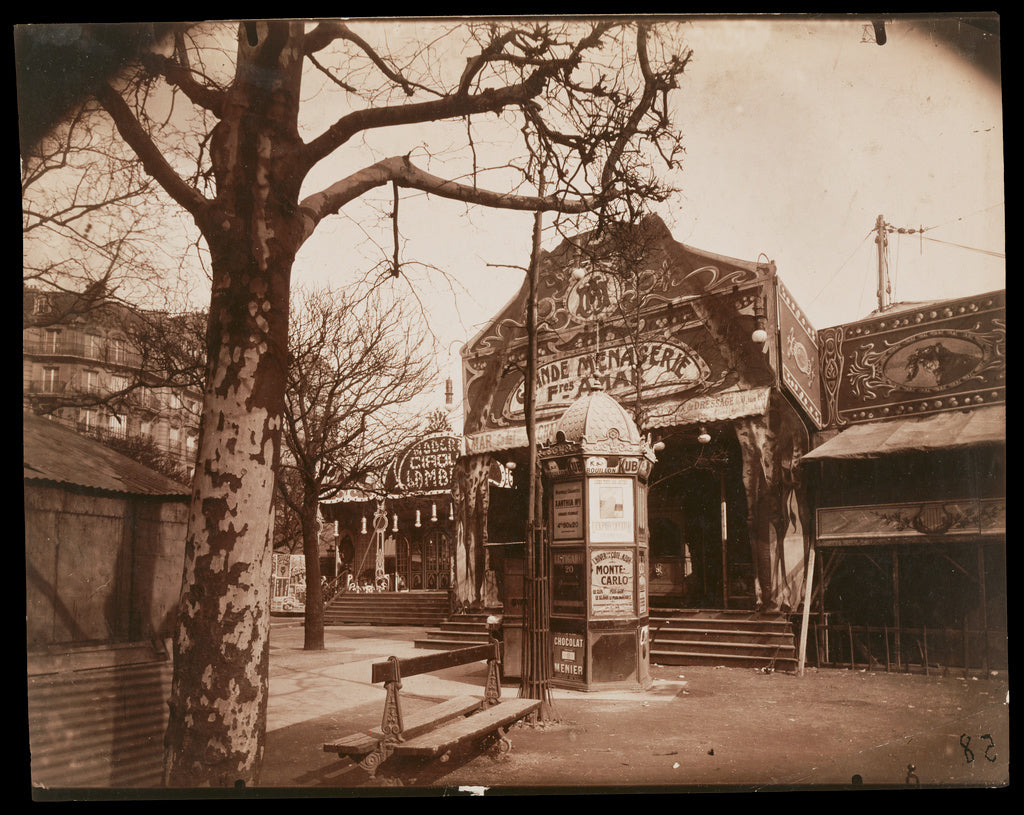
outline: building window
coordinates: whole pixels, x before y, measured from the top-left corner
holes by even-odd
[[[95,428],[97,424],[97,411],[89,408],[83,408],[80,413],[80,424],[87,430],[91,430]]]
[[[50,329],[46,331],[46,340],[44,350],[51,353],[57,353],[61,351],[61,330],[57,329]]]
[[[50,313],[51,307],[50,301],[48,296],[43,294],[37,294],[33,301],[33,314],[36,315],[46,314]]]
[[[53,367],[48,367],[43,369],[43,386],[42,388],[44,393],[54,393],[58,392],[59,376],[59,368]]]
[[[85,356],[90,359],[97,360],[102,360],[102,338],[94,334],[86,334],[85,339]]]
[[[127,390],[129,387],[129,378],[121,375],[114,375],[110,377],[110,391],[113,393],[120,393]]]
[[[108,361],[117,364],[124,364],[127,360],[127,351],[124,339],[115,338],[110,340],[109,349]]]
[[[86,392],[91,393],[97,393],[99,390],[99,371],[84,371],[84,384]]]
[[[124,418],[115,414],[110,414],[107,418],[108,432],[113,436],[120,438],[124,438],[126,434],[126,423]]]
[[[169,443],[171,446],[176,448],[179,444],[180,440],[180,429],[176,427],[171,427],[169,430]]]
[[[141,435],[146,436],[150,436],[152,433],[152,427],[151,422],[147,421],[142,421],[140,427],[140,431]]]

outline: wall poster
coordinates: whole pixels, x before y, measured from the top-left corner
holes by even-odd
[[[582,549],[568,551],[556,550],[552,551],[552,614],[562,614],[583,615],[585,611],[584,573],[584,553]]]
[[[631,543],[635,542],[634,517],[634,500],[633,478],[590,478],[589,521],[590,543]]]
[[[586,679],[586,636],[582,627],[586,623],[580,622],[553,621],[551,637],[553,673],[552,679],[583,683]]]
[[[583,538],[583,486],[581,480],[564,482],[556,482],[552,485],[553,505],[553,526],[552,539],[556,541],[567,540],[578,540]]]
[[[635,615],[634,604],[634,554],[632,550],[596,550],[591,552],[591,617],[631,617]]]
[[[636,569],[637,589],[638,615],[642,617],[648,614],[648,591],[647,582],[648,566],[647,549],[639,549],[638,554],[637,571]]]

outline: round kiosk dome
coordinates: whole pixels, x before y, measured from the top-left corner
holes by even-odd
[[[555,426],[553,437],[549,443],[579,446],[581,452],[600,455],[646,455],[653,458],[653,454],[629,413],[611,396],[603,390],[596,388],[578,398],[566,411]]]

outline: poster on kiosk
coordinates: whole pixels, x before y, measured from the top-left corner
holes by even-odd
[[[555,442],[541,446],[540,455],[545,482],[552,586],[551,631],[552,685],[579,690],[624,689],[642,690],[650,686],[647,590],[648,536],[646,520],[647,480],[655,457],[627,414],[605,391],[597,390],[579,398],[563,417]],[[611,426],[594,427],[594,422],[578,421],[592,414]],[[586,429],[576,439],[565,427]]]

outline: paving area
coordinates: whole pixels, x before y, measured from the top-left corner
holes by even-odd
[[[808,668],[803,675],[740,668],[652,666],[653,685],[645,692],[552,690],[553,721],[511,729],[512,750],[499,760],[485,754],[457,756],[447,763],[427,762],[399,766],[372,779],[350,761],[322,751],[322,744],[350,732],[379,726],[385,691],[370,683],[370,665],[391,655],[410,656],[426,653],[411,644],[424,630],[412,627],[332,626],[326,630],[324,651],[304,652],[300,620],[276,619],[271,636],[271,678],[267,743],[261,787],[289,795],[314,796],[572,794],[907,787],[1008,790],[1010,782],[1009,676],[922,675]],[[403,679],[402,696],[407,711],[462,693],[482,693],[486,667],[481,663]],[[518,695],[518,681],[510,680],[502,688],[503,695]]]

